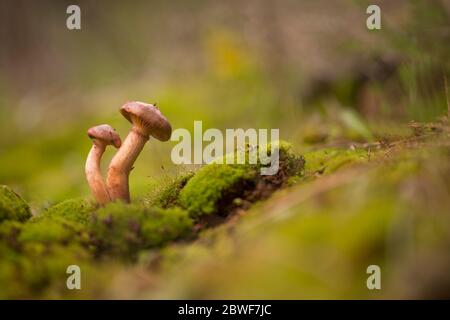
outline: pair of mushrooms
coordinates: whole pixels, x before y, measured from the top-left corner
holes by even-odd
[[[120,112],[128,121],[132,123],[132,129],[122,144],[120,137],[112,127],[106,124],[93,127],[88,130],[88,136],[93,140],[93,145],[88,155],[85,167],[86,177],[93,195],[98,203],[102,205],[114,200],[130,201],[128,178],[134,163],[145,144],[151,136],[161,141],[165,141],[169,140],[172,130],[169,122],[155,105],[139,102],[129,102],[120,107]],[[111,161],[108,170],[105,184],[101,173],[100,164],[103,153],[108,145],[112,145],[119,150]]]

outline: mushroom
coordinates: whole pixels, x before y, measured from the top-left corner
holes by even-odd
[[[122,146],[113,158],[109,166],[106,183],[111,200],[115,200],[119,199],[129,203],[130,200],[128,178],[133,165],[139,154],[148,140],[152,136],[158,140],[163,141],[169,140],[172,130],[171,126],[167,119],[163,116],[159,109],[154,105],[141,102],[128,102],[121,107],[120,112],[128,121],[132,123],[132,129],[124,141]]]
[[[101,205],[107,203],[111,200],[101,174],[100,162],[107,145],[112,145],[118,149],[121,145],[121,139],[114,129],[108,125],[104,124],[90,128],[87,132],[88,136],[92,139],[93,145],[88,155],[85,166],[85,174],[93,195],[97,202]]]

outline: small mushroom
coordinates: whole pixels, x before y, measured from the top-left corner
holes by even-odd
[[[91,189],[92,193],[96,200],[101,205],[107,203],[111,200],[101,174],[100,162],[107,145],[112,145],[118,149],[121,145],[121,140],[119,136],[111,126],[105,124],[90,128],[87,132],[88,136],[92,139],[93,145],[88,155],[85,166],[85,172],[88,183]]]
[[[152,136],[158,140],[163,141],[169,140],[172,130],[171,126],[167,119],[163,116],[159,109],[154,105],[141,102],[128,102],[121,107],[120,112],[126,119],[132,123],[132,128],[121,147],[111,161],[108,171],[106,183],[111,200],[115,200],[119,199],[129,203],[130,199],[128,179],[133,165],[139,154],[148,140]]]

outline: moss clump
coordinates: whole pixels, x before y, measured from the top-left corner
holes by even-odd
[[[237,203],[243,202],[234,200],[244,199],[252,202],[268,196],[277,188],[281,187],[283,183],[287,181],[289,177],[301,173],[304,163],[303,157],[296,156],[290,151],[291,145],[285,142],[280,141],[267,146],[270,152],[275,147],[279,149],[279,169],[277,174],[269,176],[261,176],[260,171],[262,164],[258,162],[256,165],[244,164],[221,164],[213,163],[206,166],[199,170],[193,178],[189,180],[185,187],[180,194],[179,202],[181,206],[188,210],[191,216],[196,217],[213,214],[221,214]],[[245,156],[248,159],[250,151],[247,150]],[[257,152],[257,149],[251,152]]]
[[[32,243],[55,244],[53,243],[67,244],[76,241],[80,241],[87,238],[87,229],[82,224],[58,217],[52,218],[42,218],[31,221],[24,225],[18,238],[20,243]]]
[[[84,270],[88,266],[89,252],[82,247],[76,244],[65,245],[53,244],[49,246],[41,243],[32,242],[24,244],[19,252],[10,250],[6,259],[4,259],[0,265],[0,286],[5,290],[0,290],[0,298],[16,299],[32,298],[38,296],[42,297],[56,295],[61,295],[70,294],[66,286],[66,281],[68,276],[66,272],[68,265],[77,264]]]
[[[70,199],[57,204],[49,208],[48,210],[41,213],[41,217],[61,217],[67,220],[87,225],[90,217],[90,213],[95,209],[95,205],[91,202],[84,199]]]
[[[33,218],[29,222],[24,225],[18,238],[20,243],[25,243],[62,244],[67,244],[74,241],[80,243],[87,242],[88,234],[88,225],[90,214],[94,208],[94,204],[82,199],[71,199],[60,203],[52,207]]]
[[[195,217],[198,216],[217,213],[219,208],[218,203],[222,200],[237,197],[244,191],[247,184],[252,185],[258,173],[256,169],[246,165],[233,165],[211,164],[202,168],[198,172],[187,184],[185,188],[181,191],[179,200],[181,205],[188,210],[191,215]]]
[[[14,221],[6,221],[0,224],[0,240],[14,250],[21,251],[24,244],[31,243],[49,244],[62,243],[68,243],[73,238],[74,232],[73,228],[69,228],[69,221],[66,226],[63,219],[54,220],[52,219],[38,219],[34,218],[24,224]]]
[[[181,191],[190,179],[194,176],[194,172],[189,172],[174,179],[170,182],[159,189],[148,197],[147,202],[149,205],[164,208],[170,208],[179,205],[178,201],[179,195]]]
[[[178,208],[172,209],[151,208],[138,204],[111,203],[95,212],[90,225],[90,229],[93,240],[100,253],[109,252],[115,254],[119,254],[126,257],[134,258],[139,249],[143,249],[160,246],[170,241],[189,236],[192,230],[193,222],[185,211]]]
[[[0,290],[0,298],[26,298],[38,295],[44,296],[44,292],[55,285],[59,288],[59,292],[64,292],[65,281],[67,278],[66,269],[68,265],[81,263],[87,260],[91,253],[86,247],[89,239],[87,230],[85,225],[79,222],[67,220],[64,216],[54,215],[44,215],[31,218],[26,223],[10,220],[0,223],[0,254],[1,258],[0,269],[0,286],[6,290]]]
[[[269,144],[269,152],[274,147],[278,148],[279,152],[280,164],[279,173],[288,176],[297,176],[302,174],[305,164],[305,160],[303,156],[294,154],[292,151],[292,145],[285,141],[277,141]]]
[[[362,162],[367,161],[369,157],[367,150],[363,149],[346,149],[328,148],[309,152],[304,154],[305,162],[305,171],[309,173],[329,174],[334,172],[343,166],[348,164]]]
[[[0,187],[0,222],[6,220],[12,220],[24,222],[31,217],[31,211],[27,203],[17,194],[11,189],[8,186],[2,185]]]
[[[20,246],[19,245],[17,238],[20,233],[22,229],[24,224],[21,223],[16,221],[10,220],[7,221],[2,222],[4,223],[0,223],[0,243],[10,248],[16,249]]]

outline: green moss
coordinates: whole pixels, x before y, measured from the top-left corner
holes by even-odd
[[[230,197],[237,196],[243,192],[246,184],[251,184],[255,177],[258,173],[256,169],[246,165],[233,165],[211,164],[200,169],[197,173],[187,184],[185,188],[181,191],[179,200],[181,205],[188,210],[192,216],[199,216],[209,214],[217,213],[218,209],[218,203],[223,199]]]
[[[91,253],[84,245],[81,235],[88,234],[82,230],[83,225],[60,217],[48,218],[34,218],[25,223],[21,223],[14,221],[6,221],[0,224],[0,288],[0,298],[27,298],[37,296],[45,297],[45,290],[51,290],[52,285],[58,287],[58,293],[65,293],[65,282],[67,278],[66,267],[72,264],[79,264],[87,261]]]
[[[61,217],[71,221],[77,222],[85,225],[89,222],[90,213],[95,209],[95,205],[91,202],[84,199],[71,199],[62,202],[51,207],[47,210],[40,214],[43,217]]]
[[[22,230],[18,238],[21,243],[31,242],[47,244],[58,243],[66,244],[76,240],[86,231],[82,224],[81,224],[57,217],[57,218],[42,218],[35,221],[31,221],[23,226]]]
[[[297,155],[292,152],[292,146],[290,143],[281,140],[273,143],[269,144],[270,151],[275,145],[279,150],[280,166],[280,170],[282,174],[292,178],[291,180],[295,180],[295,178],[303,174],[305,163],[305,158],[301,155]]]
[[[15,263],[20,257],[17,252],[4,243],[0,241],[0,255],[1,259],[0,264],[0,299],[9,299],[13,298],[17,296],[17,292],[21,290],[18,287],[23,285],[17,281],[17,267]]]
[[[16,221],[10,220],[0,223],[0,240],[4,240],[9,237],[13,234],[15,234],[19,233],[22,228],[23,228],[24,224]]]
[[[87,252],[81,247],[74,245],[68,247],[53,245],[50,251],[42,251],[39,245],[33,244],[25,248],[25,251],[27,259],[23,260],[20,265],[23,278],[33,289],[38,290],[57,280],[61,281],[61,287],[65,286],[67,277],[66,271],[68,266],[74,264],[79,264],[84,260],[88,258]]]
[[[26,298],[38,295],[42,297],[48,292],[53,295],[52,290],[57,289],[58,294],[64,294],[66,290],[65,285],[67,277],[66,270],[69,265],[74,264],[79,265],[88,261],[92,254],[88,247],[89,241],[87,227],[84,219],[76,219],[76,213],[86,207],[78,202],[76,206],[74,201],[67,201],[67,205],[58,205],[46,212],[23,223],[11,220],[0,223],[0,255],[2,259],[0,266],[1,275],[0,284],[1,288],[13,288],[13,290],[0,291],[0,297],[17,298]],[[62,210],[65,206],[66,210]]]
[[[367,150],[363,149],[353,149],[355,150],[347,149],[327,148],[319,150],[310,152],[304,154],[305,162],[305,171],[309,173],[329,174],[334,172],[343,166],[352,163],[356,163],[366,161],[368,160],[368,155]]]
[[[195,175],[192,171],[188,173],[177,177],[168,183],[164,185],[160,188],[156,190],[156,192],[152,194],[148,197],[147,201],[149,205],[164,208],[168,208],[173,207],[179,204],[178,202],[178,198],[181,191],[190,179]]]
[[[23,227],[23,224],[19,222],[11,220],[8,220],[1,223],[0,224],[0,243],[11,248],[15,249],[19,247],[19,244],[17,238],[21,231]]]
[[[68,246],[56,244],[49,246],[39,243],[27,243],[23,246],[21,254],[11,250],[7,253],[0,250],[2,261],[0,265],[0,298],[7,299],[19,299],[52,296],[56,296],[60,297],[71,293],[66,286],[66,281],[68,276],[66,272],[68,266],[75,264],[80,266],[83,273],[89,268],[87,262],[89,258],[89,253],[82,247],[76,244],[72,244]]]
[[[235,164],[223,164],[213,163],[201,168],[180,193],[179,203],[194,217],[220,213],[219,210],[225,210],[233,203],[234,199],[248,196],[252,198],[252,201],[261,198],[274,191],[275,188],[279,187],[291,176],[300,174],[303,168],[304,161],[302,157],[294,155],[291,151],[291,145],[283,141],[278,141],[267,146],[270,153],[274,147],[279,148],[279,169],[277,174],[272,176],[260,176],[261,162],[254,165],[246,164],[239,165]],[[249,156],[248,149],[245,155],[247,160]],[[237,157],[232,154],[224,157]],[[257,195],[253,192],[258,187]],[[252,152],[258,152],[257,148]]]
[[[94,204],[82,199],[72,199],[60,203],[43,212],[37,216],[31,219],[28,223],[24,224],[18,239],[20,243],[33,243],[53,244],[57,243],[62,244],[66,244],[72,241],[83,242],[87,242],[87,226],[91,212],[94,208]]]
[[[29,207],[27,203],[17,194],[11,189],[8,186],[2,185],[0,187],[0,222],[6,220],[14,220],[23,222],[31,217],[31,212]]]
[[[193,223],[186,212],[180,209],[171,209],[151,208],[138,204],[111,203],[95,212],[90,227],[93,239],[100,253],[107,252],[124,256],[134,258],[138,250],[143,249],[160,246],[170,241],[189,236],[192,229]]]
[[[37,216],[31,219],[28,223],[24,224],[20,234],[18,238],[21,243],[34,243],[52,244],[57,243],[62,244],[66,244],[72,241],[83,242],[87,239],[87,226],[91,212],[94,208],[94,204],[82,199],[72,199],[60,203],[43,212]]]

